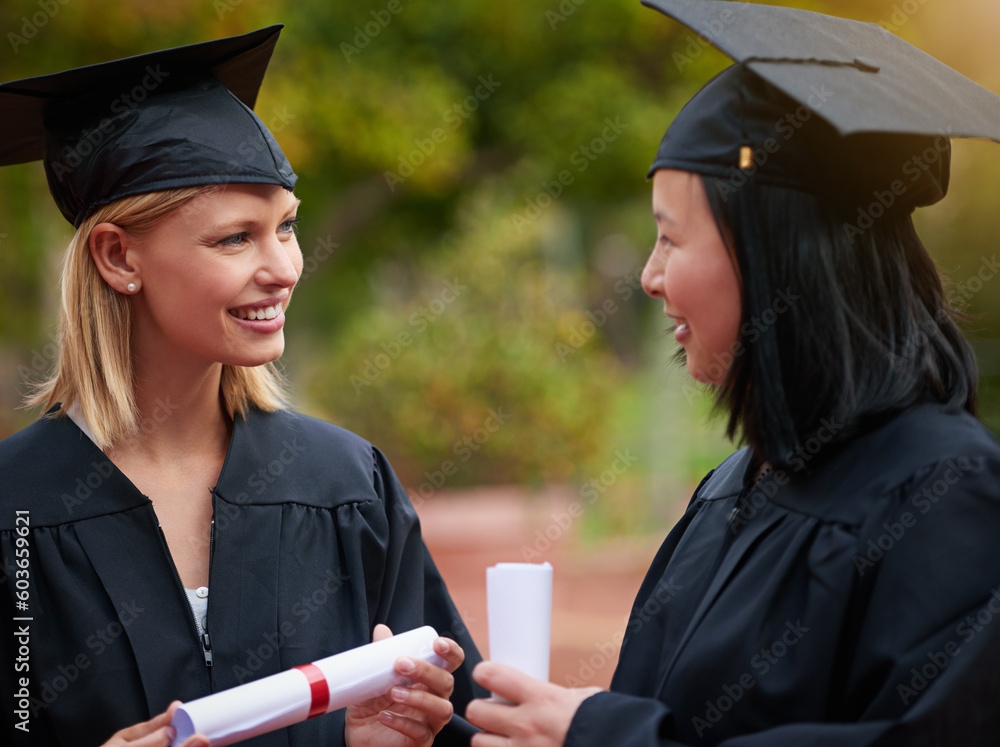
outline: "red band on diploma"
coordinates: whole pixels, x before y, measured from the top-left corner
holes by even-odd
[[[309,682],[311,694],[311,703],[308,718],[312,718],[325,714],[329,706],[330,696],[329,687],[326,679],[319,667],[311,663],[295,667],[294,668],[303,672]]]

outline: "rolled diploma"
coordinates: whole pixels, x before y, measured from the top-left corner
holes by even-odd
[[[395,686],[410,683],[409,679],[394,671],[395,660],[402,656],[423,660],[442,667],[446,664],[432,649],[438,635],[433,627],[426,626],[332,656],[183,704],[175,710],[172,722],[177,734],[172,743],[175,747],[194,734],[199,733],[208,737],[213,747],[228,745],[306,720],[312,715],[320,715],[379,696]],[[330,695],[327,703],[320,674]]]
[[[552,593],[552,566],[548,563],[537,564],[521,563],[499,563],[487,569],[487,598],[490,659],[516,668],[524,673],[541,680],[548,681],[549,670]]]

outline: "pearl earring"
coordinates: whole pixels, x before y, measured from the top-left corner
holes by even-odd
[[[136,283],[132,282],[131,282],[127,284],[126,288],[129,293],[134,293],[137,291],[137,287]]]

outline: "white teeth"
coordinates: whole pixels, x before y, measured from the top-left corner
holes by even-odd
[[[247,320],[268,320],[276,318],[281,312],[283,308],[282,303],[277,305],[256,309],[238,309],[234,311],[230,311],[231,314],[240,319]]]
[[[686,331],[688,327],[687,323],[678,324],[675,331],[677,332]]]

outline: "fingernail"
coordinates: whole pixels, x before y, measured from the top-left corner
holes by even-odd
[[[166,726],[166,735],[168,739],[172,742],[176,737],[176,728],[172,726]]]
[[[414,672],[416,668],[415,662],[411,659],[407,657],[402,657],[397,660],[397,667],[398,671],[404,674],[410,674]]]
[[[387,711],[380,712],[378,717],[381,723],[385,724],[389,724],[393,720],[394,716],[391,712]]]
[[[409,695],[409,690],[405,688],[399,687],[393,687],[390,692],[392,699],[397,702],[404,702],[408,699]]]

